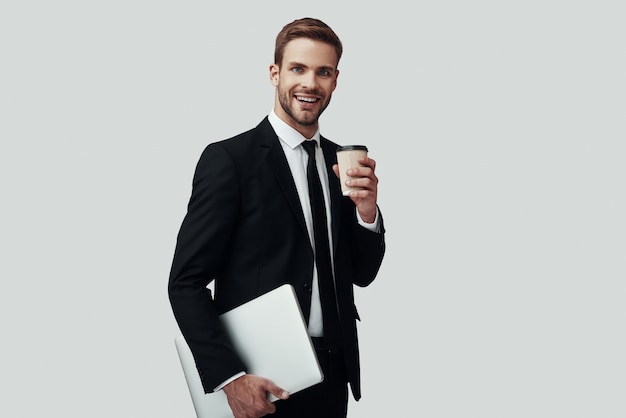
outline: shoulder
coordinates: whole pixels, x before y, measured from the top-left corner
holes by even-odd
[[[320,144],[324,153],[324,156],[327,162],[328,163],[332,164],[336,163],[336,151],[339,146],[338,144],[334,142],[323,136],[320,136]]]
[[[324,136],[320,136],[320,142],[322,147],[328,147],[334,149],[332,150],[336,150],[340,145],[334,142],[328,138]]]
[[[225,152],[234,155],[249,155],[254,152],[256,148],[270,145],[277,141],[276,135],[271,126],[266,116],[258,125],[253,128],[229,138],[216,141],[209,144],[205,147],[203,154]]]

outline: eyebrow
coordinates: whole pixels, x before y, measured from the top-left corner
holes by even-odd
[[[297,67],[310,68],[310,67],[302,63],[294,61],[287,63],[288,68],[289,67]],[[328,66],[324,65],[325,66],[318,67],[317,70],[327,70],[331,72],[335,72],[336,68],[332,66]]]

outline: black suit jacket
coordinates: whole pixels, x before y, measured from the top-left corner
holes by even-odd
[[[266,117],[258,126],[233,138],[208,145],[199,160],[194,176],[192,193],[178,237],[168,287],[171,305],[178,324],[193,353],[205,391],[210,393],[217,385],[246,367],[234,351],[217,316],[287,282],[294,286],[305,318],[309,317],[314,258],[297,191],[285,156],[277,136]],[[335,277],[346,365],[353,395],[358,400],[360,396],[359,361],[356,322],[358,315],[354,302],[353,285],[366,286],[374,280],[382,260],[385,248],[382,221],[380,233],[370,231],[357,224],[355,206],[349,198],[341,196],[339,181],[332,170],[332,164],[336,163],[336,144],[321,138],[330,183]],[[214,295],[205,287],[214,279],[215,283]]]

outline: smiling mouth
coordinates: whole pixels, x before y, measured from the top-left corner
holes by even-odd
[[[318,98],[308,97],[299,96],[295,96],[295,97],[299,102],[306,103],[315,103],[320,100]]]

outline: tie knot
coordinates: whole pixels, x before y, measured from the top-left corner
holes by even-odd
[[[315,151],[317,143],[315,140],[306,140],[302,142],[302,145],[310,157],[315,155]]]

